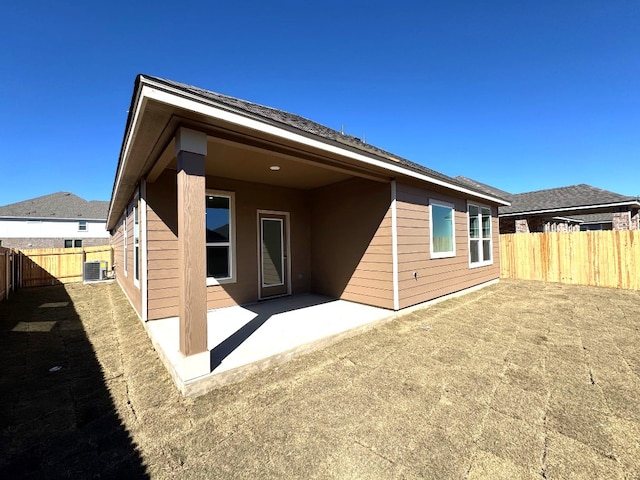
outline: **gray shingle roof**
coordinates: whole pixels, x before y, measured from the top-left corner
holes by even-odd
[[[453,178],[398,156],[360,140],[356,137],[347,135],[301,116],[270,107],[243,100],[178,82],[148,75],[141,76],[214,102],[230,111],[254,118],[262,122],[284,126],[335,142],[347,147],[376,156],[388,163],[397,163],[410,170],[486,195],[487,192],[467,183],[463,183]]]
[[[499,214],[510,214],[524,212],[530,212],[541,211],[564,208],[569,209],[577,207],[595,206],[616,203],[637,201],[637,197],[626,196],[584,184],[542,190],[511,195],[511,206],[499,207]]]
[[[485,193],[511,202],[512,194],[503,190],[498,189],[494,187],[464,176],[456,176],[455,179],[459,182],[481,191],[485,192]]]
[[[65,192],[58,192],[52,194],[46,195],[0,207],[0,217],[39,218],[80,219],[106,220],[108,210],[109,202],[105,201],[87,201],[71,193]]]

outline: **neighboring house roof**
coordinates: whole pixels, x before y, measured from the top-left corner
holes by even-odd
[[[87,201],[71,193],[65,192],[58,192],[52,194],[46,195],[0,207],[0,217],[44,219],[72,219],[99,220],[106,221],[109,203],[106,201]]]
[[[464,176],[456,176],[458,181],[481,190],[489,194],[509,201],[511,206],[499,206],[499,216],[508,216],[550,214],[558,213],[562,215],[552,215],[555,218],[582,223],[608,223],[612,222],[611,208],[617,206],[627,206],[640,207],[640,199],[630,196],[623,195],[584,184],[513,194]]]
[[[584,184],[574,185],[511,195],[511,205],[498,208],[501,216],[529,215],[551,213],[571,213],[579,216],[581,210],[587,213],[599,213],[591,211],[621,206],[635,206],[640,207],[640,201],[637,197],[626,196]]]

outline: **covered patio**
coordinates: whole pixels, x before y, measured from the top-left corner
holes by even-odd
[[[245,305],[239,305],[207,311],[207,351],[203,353],[209,358],[210,374],[193,376],[184,365],[185,357],[180,353],[179,336],[179,317],[173,317],[146,323],[145,327],[159,355],[184,396],[197,396],[214,388],[239,381],[251,374],[303,354],[322,348],[338,340],[361,333],[395,317],[395,313],[389,310],[313,294],[302,294]]]

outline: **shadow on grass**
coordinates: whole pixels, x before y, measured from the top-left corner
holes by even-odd
[[[63,285],[20,290],[0,305],[0,459],[0,478],[149,478],[137,448],[117,413],[100,365],[71,299]]]

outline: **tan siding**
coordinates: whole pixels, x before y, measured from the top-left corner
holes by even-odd
[[[309,292],[310,275],[309,244],[309,219],[308,204],[305,193],[300,191],[207,176],[207,188],[234,192],[236,203],[236,264],[237,270],[235,283],[207,287],[207,308],[211,309],[256,301],[258,297],[257,209],[285,211],[290,213],[292,289],[293,293]],[[149,278],[148,282],[149,320],[178,315],[177,215],[175,200],[175,172],[165,171],[154,184],[147,184],[148,202],[148,246]]]
[[[166,171],[156,182],[147,184],[147,261],[148,265],[147,278],[147,285],[148,319],[151,320],[168,317],[178,316],[178,252],[177,229],[177,181],[175,172]]]
[[[313,277],[312,288],[315,292],[348,300],[393,309],[392,250],[391,214],[390,210],[391,198],[390,184],[380,183],[359,179],[352,180],[318,190],[312,195],[312,231],[311,252]]]
[[[148,269],[148,281],[151,281],[167,279],[177,279],[179,275],[178,274],[178,269],[177,268],[173,269]],[[155,284],[153,288],[156,288]]]
[[[178,317],[178,307],[173,305],[169,307],[159,308],[148,308],[148,320],[161,319],[171,317]]]
[[[493,265],[475,268],[469,268],[467,212],[467,199],[452,197],[440,192],[430,191],[415,185],[398,184],[397,218],[398,222],[398,255],[399,259],[398,272],[400,307],[404,308],[413,305],[499,278],[499,248],[497,212],[496,206],[492,208],[493,244]],[[430,259],[430,229],[428,204],[431,198],[453,204],[455,209],[455,239],[456,253],[455,257],[434,259]]]
[[[213,177],[207,177],[207,188],[235,192],[236,208],[236,230],[237,244],[236,248],[237,272],[236,282],[207,288],[208,309],[256,301],[258,297],[258,234],[257,211],[263,210],[290,212],[290,235],[291,251],[289,257],[291,264],[291,282],[292,294],[310,292],[310,283],[311,271],[309,255],[310,238],[309,223],[309,209],[307,195],[303,191]]]
[[[156,248],[148,251],[148,260],[150,261],[173,260],[177,260],[178,250],[176,249],[167,248],[159,249]],[[149,268],[154,268],[151,264]]]
[[[175,289],[171,287],[165,288],[156,288],[150,292],[148,296],[150,300],[155,300],[155,299],[175,297]]]
[[[142,303],[141,290],[133,284],[133,215],[129,208],[127,210],[128,214],[125,218],[125,211],[112,233],[111,240],[114,250],[114,261],[117,281],[131,302],[138,315],[142,317]],[[125,275],[123,250],[124,242],[124,222],[127,222],[127,275]],[[132,198],[128,205],[131,205]]]
[[[177,270],[178,266],[178,261],[175,257],[170,259],[154,259],[153,262],[149,263],[148,270],[151,271],[156,270],[160,270],[164,271],[167,270],[171,271],[173,270]]]
[[[207,287],[207,308],[211,309],[258,300],[257,209],[291,212],[292,284],[294,293],[310,291],[358,302],[389,308],[393,308],[390,185],[361,179],[355,179],[311,192],[306,192],[213,177],[207,177],[207,188],[234,191],[236,200],[237,264],[236,283]],[[443,193],[428,191],[421,187],[398,184],[397,208],[400,306],[405,307],[473,286],[499,277],[498,222],[493,207],[494,265],[471,269],[468,264],[467,199],[450,197]],[[178,315],[177,214],[175,203],[175,172],[166,171],[155,183],[147,186],[149,319]],[[428,204],[430,197],[455,204],[456,257],[443,259],[430,259]],[[132,262],[132,228],[129,228],[129,266]],[[117,232],[113,236],[114,246],[117,241]],[[121,245],[115,251],[121,255]]]
[[[151,243],[152,242],[163,242],[172,241],[176,240],[176,236],[172,232],[168,231],[153,230],[149,230],[148,233],[147,241]]]

